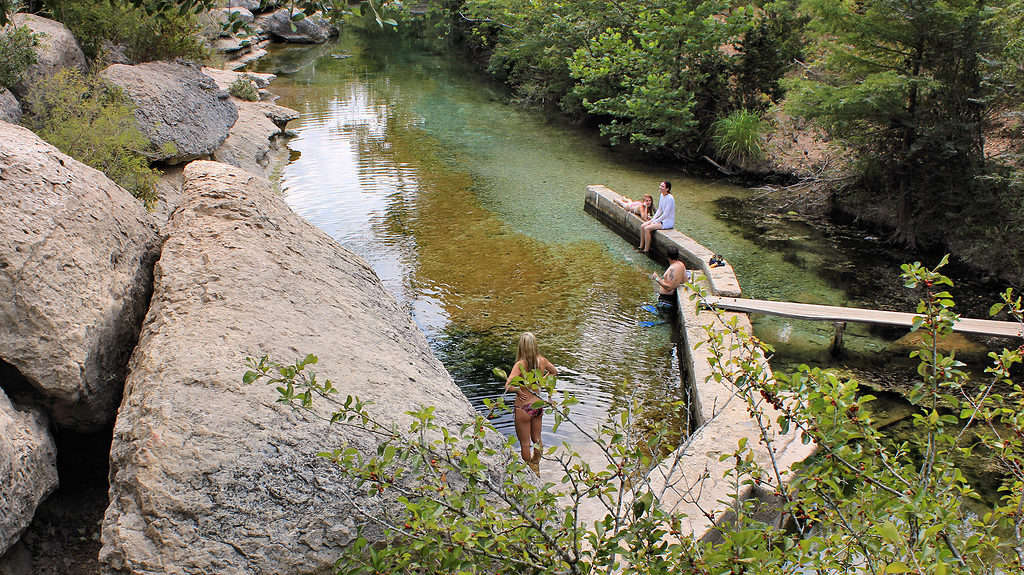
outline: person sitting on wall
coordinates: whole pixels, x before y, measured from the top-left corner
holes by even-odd
[[[678,248],[671,245],[666,248],[666,255],[669,261],[669,265],[662,276],[652,273],[650,278],[658,284],[658,307],[670,311],[675,311],[678,299],[676,293],[677,288],[687,280],[687,273],[685,265],[679,258]]]
[[[649,220],[653,211],[653,197],[649,194],[645,194],[641,201],[635,201],[628,197],[623,196],[615,199],[614,201],[628,211],[637,215],[641,220],[645,222]]]
[[[666,180],[660,183],[659,190],[661,195],[656,213],[652,216],[650,220],[641,225],[640,242],[638,249],[645,253],[649,252],[653,231],[659,229],[665,230],[670,229],[674,226],[674,221],[675,205],[674,198],[671,194],[671,182]]]

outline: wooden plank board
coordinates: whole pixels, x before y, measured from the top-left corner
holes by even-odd
[[[764,313],[807,320],[842,321],[911,327],[916,314],[901,312],[786,302],[715,296],[707,296],[706,301],[710,304],[723,309],[751,313]],[[1023,337],[1021,325],[1015,322],[962,318],[954,326],[954,331],[984,335],[1008,337]]]

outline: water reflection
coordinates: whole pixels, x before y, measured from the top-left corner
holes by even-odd
[[[506,108],[495,104],[469,112],[458,110],[465,93],[453,100],[449,91],[458,88],[437,79],[429,59],[369,56],[354,42],[344,48],[353,57],[339,60],[323,57],[274,84],[283,104],[302,110],[289,146],[300,154],[284,170],[280,181],[288,202],[302,215],[368,261],[390,291],[405,305],[461,388],[480,410],[484,399],[501,396],[504,384],[491,374],[492,367],[510,367],[517,334],[533,330],[544,354],[560,368],[559,389],[582,399],[576,410],[584,427],[593,427],[617,401],[623,385],[641,395],[663,399],[666,393],[679,393],[679,363],[668,327],[641,327],[641,305],[653,299],[647,261],[629,262],[608,253],[610,235],[582,213],[582,186],[571,190],[576,200],[571,210],[557,202],[522,198],[521,186],[501,183],[501,170],[480,171],[481,161],[445,144],[443,135],[460,130],[477,144],[504,138],[505,127],[495,123]],[[537,217],[515,220],[493,209],[494,198],[514,199],[511,205]],[[540,222],[557,235],[555,242],[523,231],[523,222]],[[507,433],[512,433],[511,414],[504,414],[494,423]],[[548,435],[547,443],[573,436],[565,427],[559,437]],[[578,229],[596,226],[600,241]],[[444,120],[440,133],[427,127]],[[284,53],[290,62],[296,58],[291,50]],[[527,173],[523,182],[536,186]]]
[[[299,110],[303,116],[291,125],[298,135],[289,145],[294,153],[279,182],[291,206],[371,264],[392,294],[405,305],[455,379],[475,404],[502,391],[489,369],[511,366],[517,333],[532,330],[563,374],[559,385],[582,396],[581,415],[594,422],[628,393],[655,396],[681,379],[671,331],[666,326],[642,327],[639,322],[650,318],[639,307],[655,298],[648,272],[661,269],[582,210],[583,188],[600,182],[634,197],[653,190],[662,178],[674,181],[679,229],[726,257],[735,268],[748,297],[828,304],[914,309],[899,283],[894,260],[879,255],[877,241],[817,231],[793,215],[762,217],[744,211],[747,190],[688,178],[669,169],[633,163],[609,152],[591,134],[546,121],[533,113],[502,104],[500,92],[457,61],[396,44],[341,37],[338,43],[317,47],[278,47],[259,67],[287,74],[272,85],[282,104]],[[827,361],[834,328],[829,324],[755,315],[755,334],[778,349],[777,357],[790,362]],[[844,350],[873,363],[901,334],[859,324],[847,326]],[[510,429],[511,418],[498,424]]]

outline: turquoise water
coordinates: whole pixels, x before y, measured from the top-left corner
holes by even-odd
[[[281,104],[300,111],[301,117],[288,126],[297,134],[288,144],[294,158],[281,172],[279,185],[291,207],[370,263],[391,293],[403,303],[464,392],[482,410],[482,399],[500,396],[503,386],[491,373],[491,367],[510,368],[518,332],[535,331],[542,352],[560,368],[559,388],[579,395],[583,424],[597,422],[623,394],[657,397],[681,395],[676,339],[668,326],[644,327],[639,323],[652,317],[640,307],[656,297],[648,275],[659,267],[583,211],[584,186],[601,183],[631,197],[656,193],[659,180],[671,179],[677,204],[677,228],[726,257],[735,267],[746,296],[840,305],[852,303],[845,289],[820,273],[822,263],[836,259],[835,247],[802,224],[780,221],[769,233],[786,246],[751,235],[723,213],[722,198],[747,198],[749,190],[691,178],[669,166],[637,164],[609,151],[592,132],[541,118],[538,113],[506,104],[503,92],[456,59],[388,41],[386,36],[372,40],[348,36],[321,47],[275,47],[256,70],[280,74],[272,86]],[[777,318],[757,318],[757,335],[773,344],[811,355],[820,354],[831,340],[832,326]],[[859,326],[849,326],[846,337],[849,349],[883,349],[886,344]],[[508,433],[512,422],[507,416],[496,423]]]

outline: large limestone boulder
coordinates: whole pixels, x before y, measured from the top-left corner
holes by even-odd
[[[282,8],[272,13],[256,18],[256,25],[271,36],[285,42],[298,43],[324,43],[330,38],[338,34],[338,29],[319,13],[312,14],[298,21],[293,22],[288,8]]]
[[[0,229],[5,230],[0,237],[0,358],[14,366],[37,391],[59,425],[86,431],[111,422],[119,403],[127,364],[145,313],[151,285],[152,267],[160,248],[156,224],[138,200],[99,172],[67,156],[26,129],[0,121]]]
[[[436,405],[439,423],[454,427],[473,418],[475,412],[437,359],[405,310],[387,293],[369,265],[294,213],[271,190],[266,180],[225,164],[197,160],[185,167],[182,204],[173,212],[165,230],[167,236],[157,268],[152,302],[131,366],[111,448],[110,503],[103,522],[101,559],[106,574],[188,574],[327,573],[341,546],[350,541],[368,514],[379,517],[388,503],[342,480],[333,467],[314,453],[339,447],[342,437],[324,423],[274,403],[276,392],[266,384],[243,385],[244,357],[266,354],[289,363],[311,352],[321,358],[315,372],[333,381],[341,398],[351,394],[375,402],[373,412],[386,421],[398,421],[404,412],[425,404]],[[343,437],[364,451],[375,449],[373,439],[346,429]]]
[[[18,540],[31,522],[38,504],[56,489],[58,482],[55,443],[49,432],[45,416],[37,410],[20,411],[14,407],[6,395],[0,389],[0,557]]]
[[[133,66],[115,64],[102,71],[100,75],[114,84],[120,86],[136,105],[135,117],[139,128],[150,140],[152,147],[144,152],[152,160],[175,164],[210,155],[227,137],[229,130],[239,115],[227,92],[220,89],[214,80],[203,74],[198,67],[189,64],[166,62],[151,62]]]
[[[11,90],[20,97],[24,97],[35,83],[42,79],[51,77],[63,68],[72,68],[84,73],[87,69],[86,58],[70,30],[61,23],[32,14],[20,13],[13,16],[12,21],[15,26],[25,26],[37,34],[38,44],[36,48],[37,61],[27,69],[21,81]]]
[[[20,104],[13,94],[7,89],[0,87],[0,121],[15,124],[21,121],[22,111]]]

